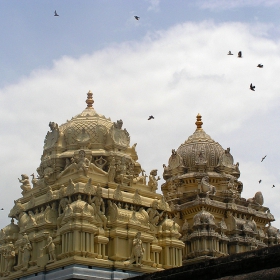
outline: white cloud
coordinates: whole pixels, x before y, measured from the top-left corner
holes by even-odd
[[[48,130],[48,121],[56,121],[59,125],[85,109],[86,92],[90,89],[94,94],[94,106],[96,111],[115,121],[121,118],[131,137],[131,144],[137,142],[139,161],[147,172],[156,167],[162,174],[162,164],[167,162],[173,148],[179,147],[195,130],[195,117],[199,112],[203,117],[203,129],[225,148],[230,147],[235,160],[240,162],[241,176],[240,180],[244,182],[244,197],[249,198],[257,191],[256,184],[262,175],[265,203],[278,220],[277,224],[280,228],[280,219],[276,187],[272,196],[270,185],[274,182],[277,187],[279,179],[277,169],[280,154],[278,144],[279,132],[278,125],[280,96],[280,85],[277,81],[280,65],[280,43],[263,37],[263,27],[253,29],[250,25],[231,23],[217,25],[212,22],[203,22],[198,24],[187,23],[148,35],[142,41],[128,42],[110,47],[76,59],[66,56],[55,62],[51,69],[35,70],[30,76],[22,78],[18,83],[0,89],[0,118],[2,158],[2,166],[0,173],[2,189],[7,194],[1,201],[6,210],[0,214],[6,216],[13,205],[13,200],[21,196],[18,179],[21,173],[32,174],[39,165],[44,138]],[[269,155],[266,160],[264,169],[258,166],[260,158],[266,153]],[[255,92],[248,90],[251,82],[257,87]],[[9,221],[2,217],[0,227],[5,226]],[[243,59],[237,58],[237,53],[240,49],[243,53]],[[156,118],[150,122],[146,120],[151,113]],[[264,68],[259,70],[256,65],[263,62]],[[226,55],[229,50],[233,52],[233,56]]]
[[[268,7],[278,7],[280,6],[280,2],[277,0],[201,0],[197,2],[197,6],[203,9],[218,10],[216,9],[223,10],[227,10],[236,8],[253,7],[261,6]]]
[[[150,4],[148,8],[148,11],[153,11],[158,12],[160,9],[159,4],[160,6],[160,0],[147,0]]]

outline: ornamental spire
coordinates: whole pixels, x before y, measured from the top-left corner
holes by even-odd
[[[93,109],[92,104],[93,106],[94,101],[92,97],[93,95],[93,93],[89,90],[87,94],[87,98],[86,102],[87,104],[87,108],[85,109]]]
[[[198,115],[196,116],[197,120],[195,123],[197,125],[197,129],[195,130],[202,130],[202,126],[203,122],[201,121],[202,117],[198,112]]]

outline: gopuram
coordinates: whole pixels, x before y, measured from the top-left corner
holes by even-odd
[[[14,201],[14,205],[9,214],[12,222],[0,231],[0,279],[120,279],[170,268],[182,266],[182,254],[185,244],[181,239],[180,227],[174,220],[170,208],[163,195],[156,193],[158,184],[157,169],[151,170],[147,176],[137,159],[136,144],[130,146],[130,137],[128,131],[122,128],[123,124],[122,119],[114,122],[94,111],[92,93],[88,91],[87,108],[79,114],[60,126],[54,122],[49,123],[49,130],[46,135],[40,165],[37,169],[38,176],[22,174],[18,180],[22,196]],[[257,224],[264,223],[273,219],[260,212],[262,216],[258,216]],[[264,212],[264,207],[252,204],[252,211],[257,208]],[[184,217],[189,219],[187,212]]]
[[[235,163],[229,148],[225,149],[211,138],[202,128],[202,117],[198,114],[196,124],[196,130],[177,150],[173,149],[167,165],[163,165],[164,170],[163,177],[165,181],[161,188],[165,198],[171,209],[175,222],[180,225],[181,240],[185,243],[183,258],[183,264],[187,264],[204,261],[211,258],[215,258],[275,245],[280,243],[280,230],[270,225],[274,218],[267,207],[263,206],[264,200],[262,192],[256,192],[253,198],[246,199],[241,197],[243,186],[242,182],[238,180],[240,176],[239,163]]]

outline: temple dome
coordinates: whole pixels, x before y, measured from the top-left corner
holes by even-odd
[[[92,94],[90,90],[87,95],[88,95],[86,102],[88,107],[70,120],[60,126],[53,122],[49,123],[51,131],[47,135],[45,140],[44,151],[49,152],[54,146],[61,147],[64,151],[71,150],[88,149],[92,150],[97,149],[102,149],[107,150],[112,148],[116,148],[120,150],[126,149],[129,145],[130,140],[129,135],[126,129],[122,129],[123,120],[119,120],[116,122],[112,122],[110,118],[106,118],[104,115],[98,114],[92,106],[94,102],[92,98]]]
[[[83,112],[75,116],[71,120],[64,124],[59,127],[59,129],[64,135],[65,142],[68,149],[75,149],[80,148],[77,146],[86,146],[88,145],[95,146],[95,148],[100,148],[106,143],[107,135],[110,129],[113,125],[113,122],[102,115],[98,114],[94,109],[86,108]]]
[[[196,124],[197,128],[193,134],[182,144],[178,147],[177,154],[182,157],[183,165],[190,171],[196,171],[196,164],[206,164],[206,171],[213,171],[218,164],[221,156],[225,151],[221,145],[217,142],[212,139],[201,127],[202,125],[201,117],[198,113]]]

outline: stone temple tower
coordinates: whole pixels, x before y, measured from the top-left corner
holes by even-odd
[[[225,149],[211,138],[202,128],[201,116],[197,114],[196,130],[177,150],[173,149],[167,165],[163,165],[164,169],[163,176],[166,182],[162,186],[162,191],[166,200],[169,204],[176,221],[181,225],[182,240],[185,244],[183,263],[199,262],[209,258],[214,258],[264,247],[279,244],[279,230],[271,226],[271,222],[275,220],[268,208],[263,205],[264,200],[261,192],[257,192],[253,198],[246,199],[241,196],[243,188],[242,182],[238,180],[240,176],[239,163],[235,163],[229,148]]]
[[[40,165],[37,169],[38,176],[22,174],[19,180],[22,196],[14,201],[15,205],[10,211],[11,223],[0,231],[0,279],[52,279],[120,279],[182,265],[182,253],[185,243],[180,240],[179,225],[171,219],[170,207],[161,194],[156,193],[158,183],[157,170],[151,170],[147,176],[137,159],[136,144],[130,146],[130,136],[127,130],[123,128],[123,121],[119,120],[115,122],[97,113],[93,107],[92,93],[88,91],[87,108],[61,126],[54,122],[49,123],[50,130],[46,133]]]

